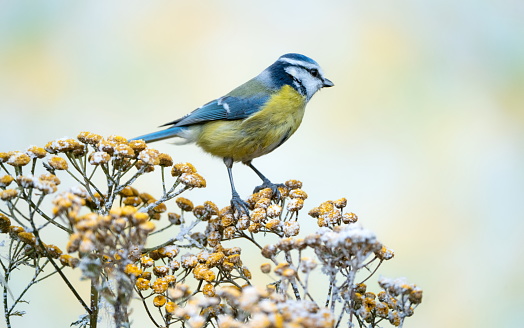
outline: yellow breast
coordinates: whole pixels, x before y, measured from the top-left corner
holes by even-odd
[[[290,86],[286,85],[279,92],[272,96],[268,102],[261,110],[244,120],[226,121],[212,121],[203,125],[195,142],[207,152],[220,157],[231,157],[235,161],[245,162],[268,153],[275,149],[292,135],[298,128],[302,120],[306,103],[306,99]]]

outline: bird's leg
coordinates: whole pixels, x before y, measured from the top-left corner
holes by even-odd
[[[280,198],[280,192],[278,191],[278,187],[285,187],[285,185],[280,183],[281,184],[275,184],[273,183],[267,178],[257,169],[252,165],[251,161],[247,162],[243,163],[248,166],[261,178],[262,182],[263,183],[259,186],[255,187],[253,193],[259,192],[261,190],[266,188],[270,188],[271,189],[274,196],[278,199]]]
[[[233,180],[232,170],[233,162],[232,158],[227,157],[223,159],[226,166],[228,172],[232,193],[231,206],[234,212],[236,210],[239,215],[245,214],[249,216],[249,206],[246,202],[242,200],[235,188]]]

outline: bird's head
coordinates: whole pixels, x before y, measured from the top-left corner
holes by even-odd
[[[306,56],[294,53],[290,53],[282,56],[272,65],[263,72],[259,77],[279,88],[288,83],[309,100],[319,89],[326,87],[330,87],[335,84],[325,77],[322,70],[317,62]]]

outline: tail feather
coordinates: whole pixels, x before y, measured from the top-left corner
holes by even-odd
[[[137,137],[130,139],[131,140],[143,140],[147,143],[162,140],[173,137],[175,137],[185,128],[183,127],[172,127],[164,130],[159,131],[147,134]]]

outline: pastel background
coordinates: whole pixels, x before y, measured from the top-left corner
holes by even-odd
[[[362,225],[376,232],[380,240],[397,252],[394,260],[384,264],[380,272],[387,276],[405,276],[424,290],[424,300],[405,327],[516,327],[522,324],[521,300],[524,288],[524,2],[515,0],[371,1],[226,1],[1,1],[0,6],[0,151],[19,150],[86,130],[103,135],[117,134],[130,137],[148,132],[225,93],[260,72],[283,53],[302,52],[319,62],[336,87],[320,91],[310,102],[301,128],[284,146],[254,163],[273,180],[301,179],[309,196],[305,208],[312,208],[324,200],[348,197],[350,210],[358,214]],[[32,291],[26,317],[12,320],[17,328],[36,323],[41,327],[68,327],[82,311],[57,279],[51,292],[42,285]],[[173,146],[163,141],[153,146],[180,161],[191,161],[207,179],[208,188],[187,194],[197,203],[211,198],[224,207],[230,198],[227,175],[221,160],[211,158],[193,146]],[[246,197],[259,180],[248,168],[238,165],[234,169],[239,191]],[[312,220],[309,232],[316,230]],[[146,318],[134,318],[145,324]]]

